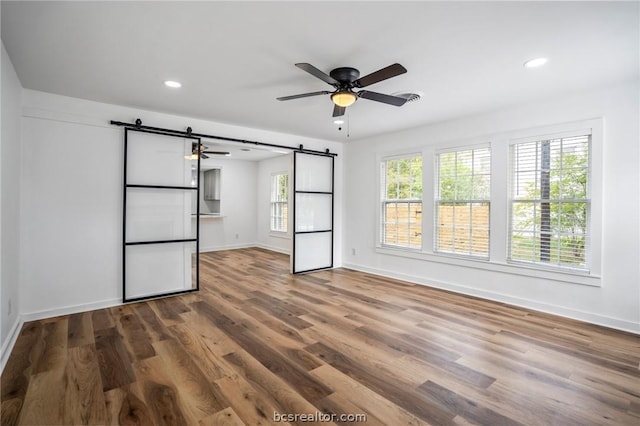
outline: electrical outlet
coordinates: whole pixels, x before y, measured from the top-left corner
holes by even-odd
[[[353,247],[351,251],[353,256],[357,255],[356,254],[356,249],[354,248]]]

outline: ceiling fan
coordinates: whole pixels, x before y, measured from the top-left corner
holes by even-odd
[[[296,63],[295,66],[305,71],[331,85],[336,89],[333,91],[319,91],[276,98],[281,101],[285,101],[313,96],[329,94],[334,104],[333,117],[338,117],[344,115],[346,108],[354,103],[358,98],[362,98],[384,103],[389,105],[400,106],[407,102],[406,98],[379,93],[366,90],[354,91],[354,89],[363,88],[379,82],[399,75],[408,72],[403,66],[397,63],[388,66],[365,76],[361,78],[359,70],[349,67],[342,67],[334,69],[328,75],[312,65],[307,63]]]
[[[198,143],[194,142],[192,145],[192,155],[184,157],[187,159],[197,160],[198,156],[202,159],[206,159],[210,157],[205,154],[216,155],[220,155],[229,156],[231,152],[223,151],[207,151],[209,147],[200,144],[200,148],[198,151]]]

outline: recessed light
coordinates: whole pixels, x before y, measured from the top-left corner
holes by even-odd
[[[169,80],[165,80],[167,81],[164,81],[165,86],[172,88],[179,88],[182,86],[180,82]]]
[[[335,124],[344,124],[344,120],[340,119],[337,119],[332,122]]]
[[[549,59],[541,57],[529,60],[524,63],[524,67],[527,68],[532,68],[539,67],[547,63]]]

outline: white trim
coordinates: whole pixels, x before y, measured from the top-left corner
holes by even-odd
[[[291,254],[287,249],[280,248],[266,244],[255,242],[257,243],[235,244],[233,245],[219,246],[201,247],[200,250],[201,253],[231,250],[243,249],[250,248],[260,248],[264,249],[285,254]]]
[[[446,290],[461,294],[509,304],[520,307],[573,319],[640,335],[640,323],[633,322],[620,319],[567,308],[560,306],[530,300],[495,292],[482,290],[454,283],[450,283],[377,268],[373,268],[351,263],[344,263],[343,268],[354,270],[404,281],[428,287]]]
[[[291,240],[291,235],[289,232],[279,231],[270,231],[269,234],[270,237],[278,238],[282,239]]]
[[[483,149],[487,148],[491,151],[491,142],[485,138],[480,139],[483,140],[476,143],[470,144],[464,144],[456,145],[452,143],[445,144],[434,146],[434,151],[436,156],[440,154],[452,152],[466,151],[470,151],[478,149]]]
[[[509,140],[509,145],[537,142],[547,140],[551,140],[575,137],[587,135],[591,135],[592,131],[591,127],[580,128],[580,126],[585,123],[580,122],[576,128],[576,130],[564,130],[556,132],[551,132],[546,128],[541,129],[541,134],[526,137],[510,138]],[[571,127],[571,125],[565,126],[553,126],[556,128],[564,128]]]
[[[23,106],[22,109],[22,117],[36,119],[46,120],[67,123],[77,124],[110,129],[119,130],[119,128],[110,124],[111,123],[101,118],[82,115],[37,107]]]
[[[530,277],[541,278],[547,280],[598,287],[601,285],[601,277],[571,270],[560,270],[545,268],[538,266],[531,266],[522,263],[514,264],[510,263],[494,262],[485,259],[466,256],[441,253],[429,253],[415,250],[411,251],[400,248],[390,248],[386,246],[384,247],[376,247],[375,252],[382,254],[403,257],[470,268]]]
[[[2,345],[2,349],[0,351],[0,374],[3,372],[9,357],[14,347],[23,325],[24,321],[21,315],[17,315],[14,323],[10,330],[8,335]]]
[[[283,254],[290,255],[290,249],[285,249],[266,244],[262,243],[256,243],[255,247],[275,252]]]
[[[236,244],[221,246],[216,246],[200,247],[200,253],[207,252],[222,251],[227,250],[231,250],[256,247],[256,243],[243,243],[241,244]]]
[[[376,202],[377,206],[376,211],[376,245],[380,246],[385,245],[383,235],[385,226],[383,209],[386,202],[413,203],[420,203],[422,208],[422,214],[423,222],[421,225],[421,245],[419,248],[410,246],[410,241],[408,246],[398,246],[408,250],[421,250],[424,246],[424,237],[425,233],[424,224],[424,199],[424,174],[424,154],[422,149],[418,150],[411,150],[395,151],[390,155],[385,155],[377,154],[376,159],[377,163],[376,168],[376,183],[374,186],[377,192],[376,197]],[[422,194],[420,199],[386,199],[386,193],[387,177],[386,162],[396,160],[411,159],[414,158],[420,158],[422,166],[421,171],[423,185]],[[384,179],[384,190],[383,187],[383,177]]]
[[[78,313],[118,306],[123,304],[121,298],[111,299],[95,302],[85,304],[73,305],[46,310],[37,311],[29,313],[22,313],[22,320],[25,322],[50,318],[58,316]]]
[[[384,161],[402,159],[419,156],[423,155],[422,154],[422,147],[415,147],[414,148],[398,150],[389,151],[377,154],[378,163],[382,163],[380,162]]]

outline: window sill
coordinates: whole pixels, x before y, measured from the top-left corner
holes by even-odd
[[[461,256],[438,253],[430,253],[413,249],[393,248],[385,246],[376,246],[375,252],[381,254],[402,257],[457,266],[510,274],[537,278],[573,284],[577,284],[597,287],[601,287],[601,277],[598,276],[571,270],[551,270],[547,268],[539,268],[524,264],[503,263],[481,259],[465,258]]]
[[[269,234],[270,237],[272,237],[284,239],[291,239],[291,237],[289,233],[288,232],[274,231],[270,231]]]

